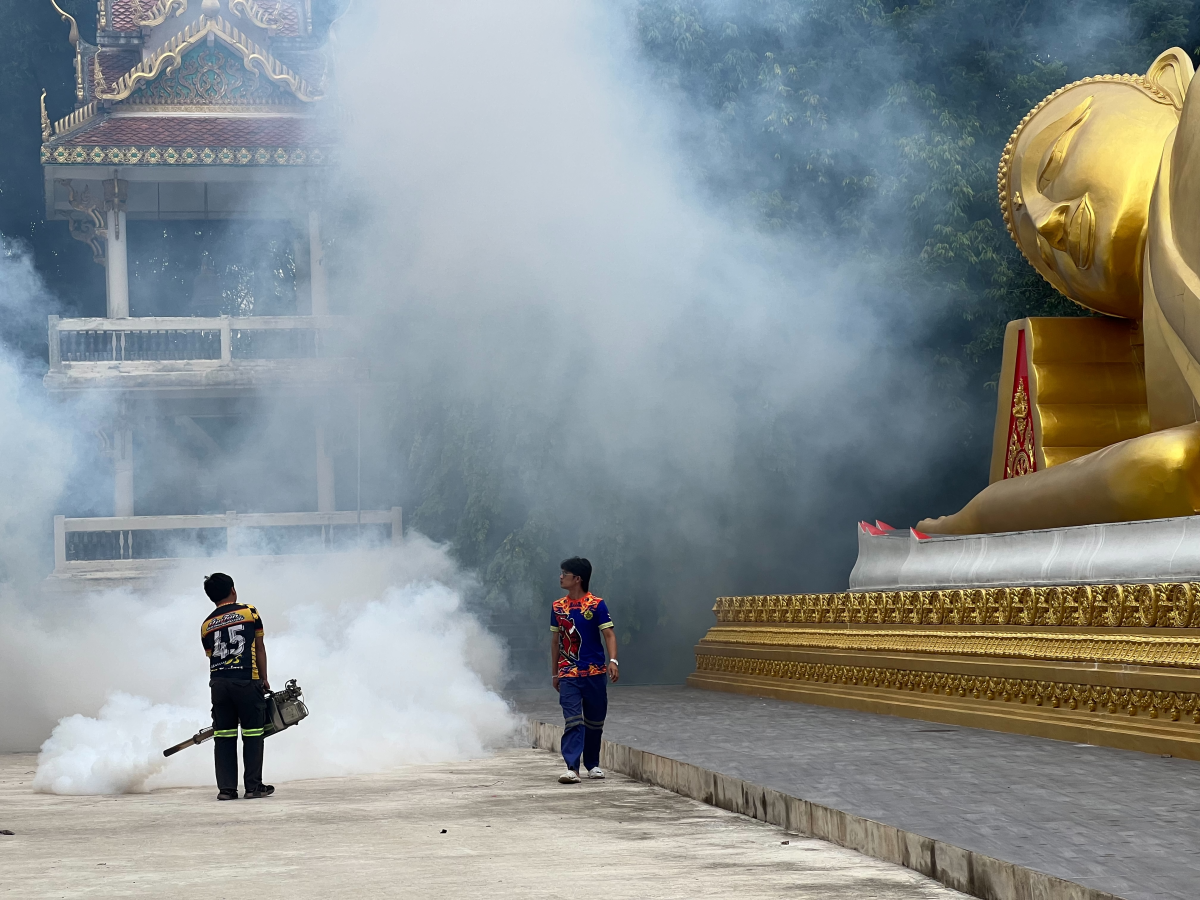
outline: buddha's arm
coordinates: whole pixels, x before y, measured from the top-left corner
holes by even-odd
[[[1145,365],[1148,406],[1152,428],[1157,429],[1195,421],[1200,390],[1200,280],[1196,270],[1200,263],[1200,230],[1190,225],[1187,218],[1200,216],[1200,104],[1186,104],[1179,129],[1168,139],[1150,206],[1143,269],[1143,317],[1145,328]]]
[[[1200,511],[1200,424],[1192,424],[1131,439],[1045,470],[996,482],[977,495],[955,515],[921,521],[916,528],[928,534],[979,534],[1192,515]]]
[[[1164,155],[1164,169],[1168,170],[1170,213],[1174,243],[1183,261],[1194,271],[1200,270],[1200,229],[1195,228],[1200,214],[1200,92],[1189,92],[1184,102],[1179,123],[1174,135],[1173,146],[1169,144]]]

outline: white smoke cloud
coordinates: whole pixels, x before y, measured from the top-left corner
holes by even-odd
[[[145,791],[148,779],[163,771],[168,761],[162,755],[162,750],[178,741],[187,729],[195,729],[195,722],[202,717],[201,710],[166,704],[152,704],[148,699],[114,691],[95,718],[79,714],[63,718],[43,745],[33,785],[36,791],[61,794],[113,794]]]
[[[78,414],[99,418],[106,411],[102,403],[55,404],[48,400],[29,364],[0,346],[0,455],[0,687],[0,751],[27,750],[42,744],[35,789],[66,794],[114,793],[212,781],[211,750],[206,746],[164,760],[162,750],[209,724],[206,661],[199,643],[199,624],[212,607],[200,588],[203,574],[221,568],[235,575],[241,598],[256,605],[266,621],[270,674],[278,688],[289,678],[299,679],[313,713],[307,721],[268,743],[266,773],[282,780],[373,771],[403,764],[477,756],[509,738],[518,721],[496,691],[507,678],[504,649],[463,607],[462,597],[476,587],[441,547],[412,532],[402,546],[319,556],[182,560],[152,585],[138,589],[50,590],[41,582],[53,565],[48,553],[52,515],[62,509],[72,474],[86,487],[105,482],[102,473],[77,472]],[[0,255],[0,306],[22,313],[45,304],[45,293],[25,256],[16,250]]]
[[[291,677],[300,682],[311,717],[267,742],[265,773],[268,782],[378,771],[400,765],[480,756],[513,737],[518,718],[495,691],[506,679],[504,650],[462,606],[462,594],[472,583],[457,573],[443,549],[414,534],[399,549],[291,559],[235,558],[183,563],[154,597],[116,591],[89,597],[73,617],[67,633],[46,634],[43,648],[34,637],[38,624],[27,621],[25,636],[33,646],[25,663],[48,696],[83,705],[103,694],[103,705],[95,716],[73,715],[62,719],[42,747],[34,788],[60,794],[115,793],[212,782],[211,744],[164,759],[162,750],[211,724],[207,707],[206,660],[199,644],[199,624],[212,607],[200,589],[201,572],[220,568],[235,575],[240,600],[255,605],[264,619],[270,680],[277,690]],[[55,679],[45,649],[74,637],[70,670]]]
[[[38,365],[0,346],[0,435],[0,533],[0,584],[17,583],[26,588],[46,559],[46,538],[52,527],[50,512],[64,489],[76,458],[73,433],[68,428],[70,409],[49,405],[40,389]],[[19,245],[0,236],[0,310],[6,331],[20,330],[37,320],[54,311],[30,257]]]
[[[863,288],[877,274],[832,246],[771,237],[701,197],[678,144],[686,111],[647,81],[624,4],[566,4],[529,0],[500,4],[446,1],[358,4],[340,27],[337,89],[354,117],[343,150],[344,194],[352,199],[352,236],[339,251],[354,261],[339,273],[345,296],[386,308],[399,346],[389,357],[404,381],[421,383],[436,371],[435,391],[513,410],[513,428],[532,432],[569,421],[583,439],[558,449],[563,469],[602,476],[621,490],[669,494],[682,483],[707,498],[730,487],[745,407],[773,406],[825,424],[805,448],[821,456],[857,443],[863,430],[898,415],[878,402],[891,358],[877,351],[884,339]],[[845,392],[856,395],[855,415],[846,415]]]
[[[711,583],[679,585],[684,577],[707,578],[729,551],[717,512],[737,506],[737,453],[758,452],[773,436],[748,433],[767,409],[807,437],[791,506],[799,510],[826,487],[824,461],[875,433],[900,441],[919,421],[884,403],[892,359],[879,351],[887,340],[861,286],[883,281],[828,246],[778,242],[701,199],[682,162],[676,109],[645,82],[620,4],[378,0],[360,4],[339,28],[338,91],[350,114],[340,177],[329,193],[344,200],[344,224],[324,226],[334,247],[333,311],[367,316],[398,383],[493,411],[506,428],[530,437],[526,483],[505,487],[565,506],[581,476],[670,512],[670,536],[692,556],[672,556],[652,574],[690,604],[671,651],[690,646],[691,632],[706,626]],[[207,724],[206,686],[197,628],[208,607],[199,587],[202,570],[226,569],[265,617],[272,683],[298,677],[314,714],[294,729],[267,742],[267,780],[374,771],[391,765],[472,756],[508,739],[516,721],[496,692],[506,673],[501,648],[462,607],[475,587],[441,548],[414,536],[395,554],[185,561],[150,591],[103,591],[32,604],[11,591],[0,609],[0,750],[42,746],[38,789],[69,793],[124,791],[211,781],[209,750],[192,748],[164,763],[160,750]],[[16,536],[1,552],[10,584],[35,584],[48,570],[36,534],[61,510],[74,432],[16,365],[0,361],[0,414],[21,425],[0,436],[8,481],[0,483],[0,524]],[[157,460],[159,485],[198,477],[193,462],[165,455]],[[297,477],[282,486],[294,509],[311,508],[311,485]],[[223,460],[221,473],[245,475],[252,450]],[[876,469],[911,470],[903,455],[877,454]],[[104,484],[102,473],[75,473],[85,487]],[[271,459],[254,471],[270,477],[282,463]],[[920,388],[908,387],[906,404],[921,405]],[[368,447],[366,457],[387,458],[386,448]]]

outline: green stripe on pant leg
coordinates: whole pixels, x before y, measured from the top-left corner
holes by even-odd
[[[213,734],[215,738],[236,738],[238,734],[237,728],[230,729],[214,730]]]
[[[250,729],[242,729],[242,738],[250,738],[263,737],[264,735],[265,728],[261,727],[260,728]]]

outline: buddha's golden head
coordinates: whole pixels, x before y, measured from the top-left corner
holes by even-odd
[[[1161,55],[1145,75],[1096,76],[1066,86],[1049,95],[1020,122],[1003,152],[998,175],[1000,203],[1010,234],[1034,268],[1065,296],[1096,312],[1130,318],[1141,317],[1141,262],[1150,202],[1165,142],[1178,121],[1193,68],[1187,53],[1174,47]]]

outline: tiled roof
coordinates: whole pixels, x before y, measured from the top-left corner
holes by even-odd
[[[116,50],[102,49],[98,55],[106,89],[141,62],[141,55],[139,51]],[[90,69],[88,75],[94,74]]]
[[[69,135],[60,144],[64,146],[105,147],[157,146],[166,147],[224,147],[271,148],[322,145],[332,144],[336,136],[332,128],[322,122],[307,118],[284,116],[260,117],[114,116],[97,120],[93,126],[83,128]]]
[[[284,37],[297,37],[302,36],[301,17],[298,9],[289,3],[284,3],[279,10],[279,25],[275,34]]]
[[[121,32],[139,32],[140,28],[131,0],[112,0],[108,26],[113,30]],[[152,4],[147,0],[147,6]]]
[[[327,64],[325,55],[321,51],[281,49],[272,53],[279,61],[287,66],[310,85],[319,86],[323,84],[326,73]]]
[[[297,4],[300,0],[260,0],[259,7],[269,15],[277,16],[278,24],[275,34],[282,37],[303,37],[302,16]],[[111,10],[109,18],[109,28],[119,32],[140,32],[139,21],[133,6],[133,0],[111,0]],[[155,0],[141,0],[142,9],[146,14],[154,5]],[[238,24],[239,16],[225,14],[234,25]]]

